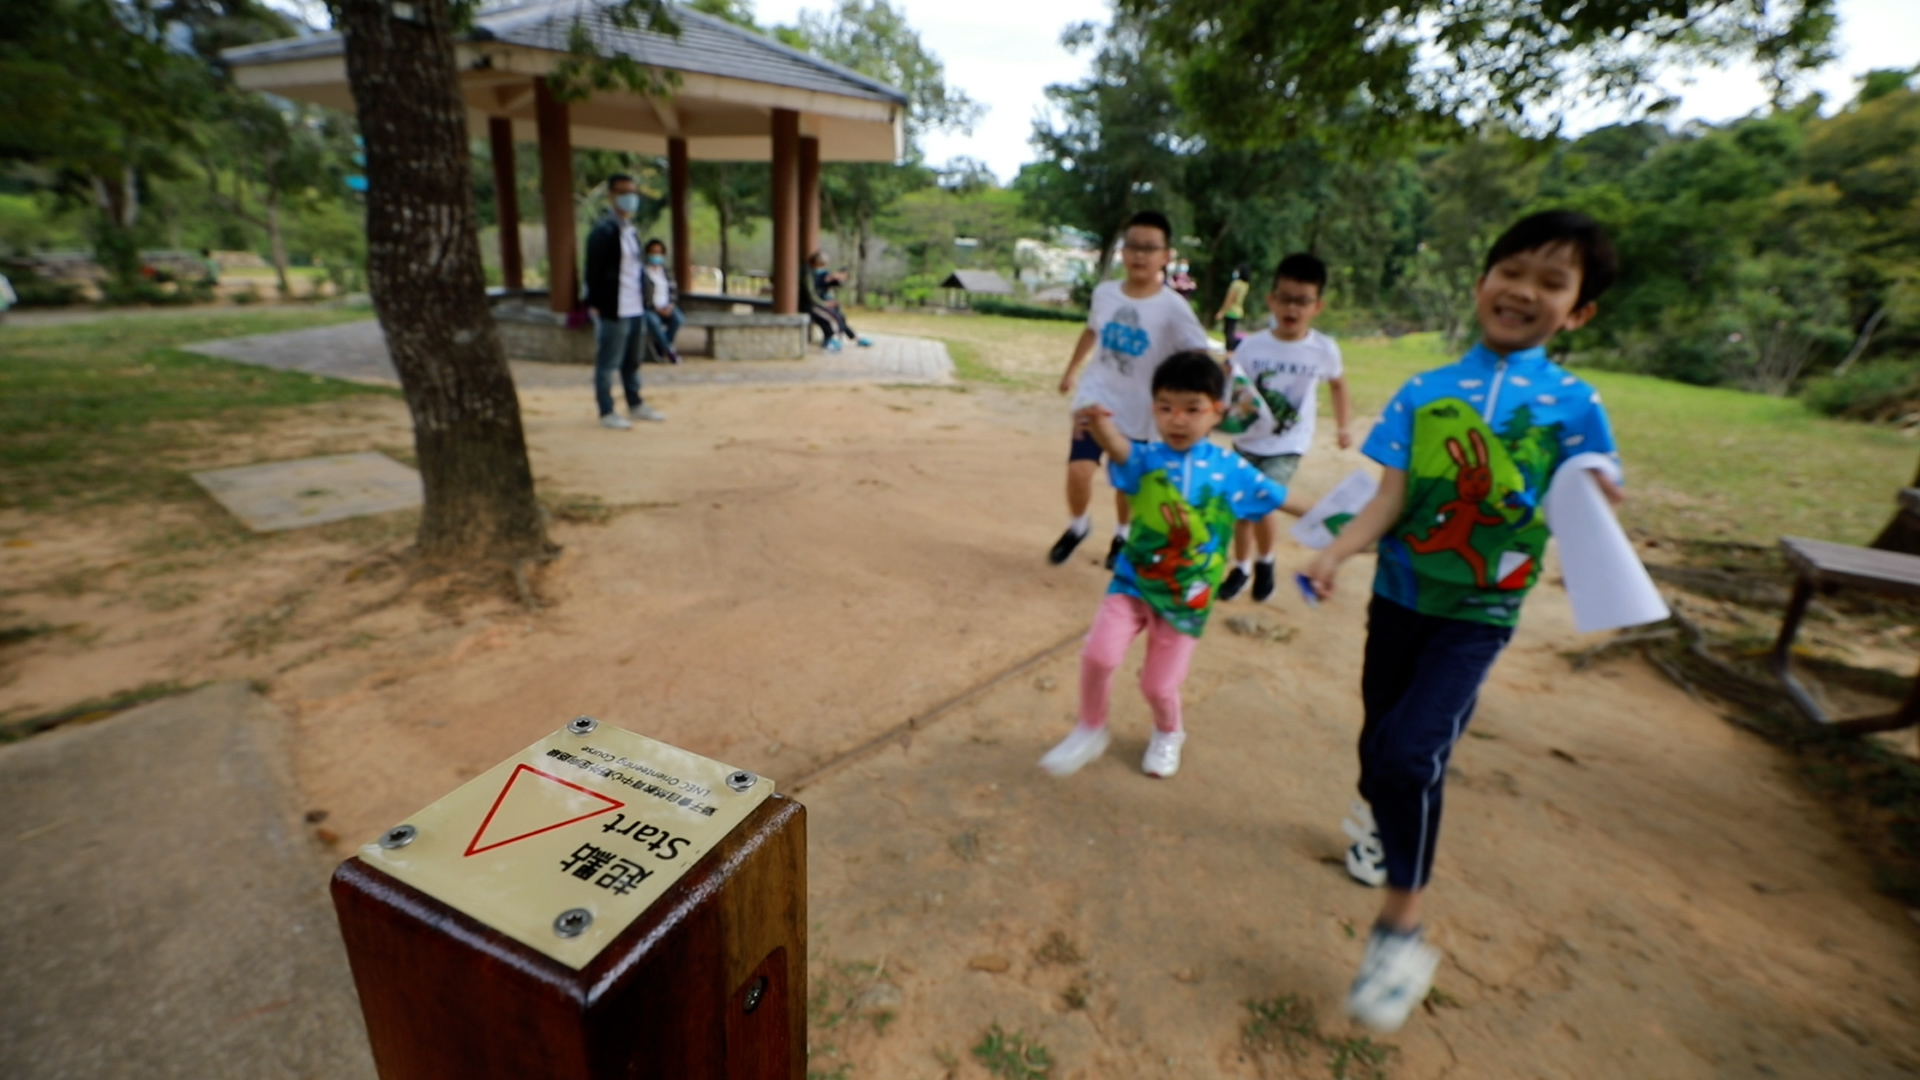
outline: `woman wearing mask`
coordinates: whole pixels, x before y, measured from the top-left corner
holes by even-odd
[[[646,309],[643,315],[645,325],[654,342],[659,358],[667,363],[680,364],[681,358],[673,347],[674,340],[685,319],[677,306],[677,288],[666,266],[667,248],[662,240],[655,238],[648,241],[645,248],[644,288]]]

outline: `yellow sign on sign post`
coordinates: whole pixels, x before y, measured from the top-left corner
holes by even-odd
[[[360,850],[360,859],[506,935],[578,971],[774,792],[773,781],[583,716],[445,796]]]

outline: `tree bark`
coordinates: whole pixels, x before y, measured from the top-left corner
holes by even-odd
[[[448,565],[547,557],[556,549],[546,537],[529,464],[517,396],[486,297],[472,192],[465,104],[459,94],[447,0],[414,0],[417,21],[398,19],[384,0],[341,0],[337,8],[366,157],[369,289],[409,406],[425,497],[417,551],[427,562]]]
[[[1843,377],[1869,346],[1875,333],[1887,314],[1887,309],[1884,305],[1874,311],[1864,326],[1858,334],[1854,343],[1847,354],[1832,372],[1835,377]]]
[[[265,204],[265,217],[271,253],[276,271],[280,293],[283,299],[292,297],[287,270],[288,262],[279,211],[279,192],[276,186],[269,184]]]

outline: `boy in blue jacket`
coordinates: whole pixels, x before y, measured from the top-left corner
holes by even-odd
[[[1577,212],[1551,211],[1524,218],[1495,241],[1474,295],[1483,340],[1457,364],[1412,377],[1390,402],[1362,450],[1384,468],[1378,495],[1304,571],[1319,596],[1332,596],[1340,563],[1377,542],[1379,549],[1361,683],[1365,717],[1359,748],[1362,774],[1348,868],[1362,882],[1387,885],[1387,895],[1347,1002],[1349,1015],[1379,1030],[1396,1031],[1430,988],[1440,955],[1423,941],[1419,899],[1431,876],[1448,757],[1470,720],[1480,688],[1517,624],[1522,599],[1536,581],[1549,532],[1540,512],[1547,485],[1561,462],[1580,452],[1616,453],[1608,419],[1595,390],[1545,356],[1552,336],[1586,325],[1618,271],[1614,246],[1598,224]],[[1620,501],[1618,488],[1595,472],[1609,500]]]

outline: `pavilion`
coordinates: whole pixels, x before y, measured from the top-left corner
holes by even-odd
[[[548,308],[562,317],[576,305],[578,264],[571,151],[576,146],[663,155],[667,158],[672,269],[682,294],[692,293],[688,201],[690,161],[771,161],[773,315],[781,326],[799,326],[799,349],[804,350],[804,318],[798,318],[802,260],[819,245],[819,165],[824,161],[896,162],[903,153],[906,96],[898,89],[711,16],[674,6],[679,36],[620,27],[600,0],[535,0],[483,10],[456,43],[456,58],[471,134],[490,139],[499,201],[501,263],[508,292],[524,288],[513,169],[515,142],[538,143],[549,274]],[[223,53],[240,87],[352,112],[342,36],[328,33],[231,49]],[[599,92],[574,103],[557,100],[545,78],[569,58],[568,42],[578,25],[601,56],[625,56],[670,79],[668,94],[656,98],[627,91]]]

